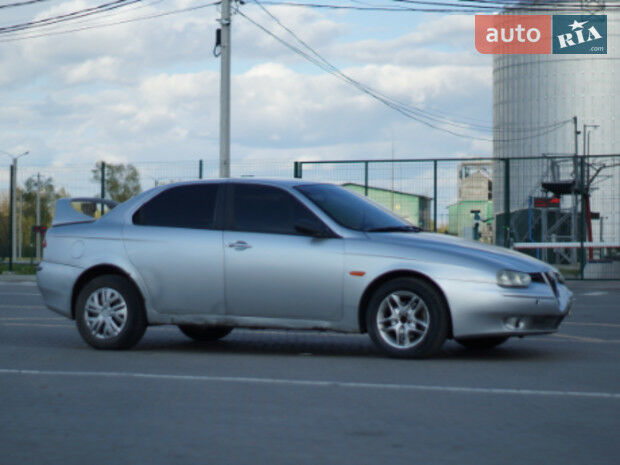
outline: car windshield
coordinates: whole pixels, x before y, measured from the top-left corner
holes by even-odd
[[[353,230],[372,232],[409,231],[416,232],[420,229],[386,209],[364,197],[339,186],[327,184],[311,184],[294,187],[316,205],[337,223]]]

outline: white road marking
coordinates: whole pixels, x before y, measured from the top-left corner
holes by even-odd
[[[576,295],[585,296],[601,296],[609,294],[607,293],[609,292],[601,291],[589,291],[591,292],[580,293]]]
[[[606,343],[613,344],[620,343],[620,340],[601,339],[599,338],[587,337],[571,335],[563,334],[552,334],[551,337],[586,343]]]
[[[56,317],[0,317],[0,321],[7,321],[26,320],[66,320],[66,318]]]
[[[0,309],[46,309],[48,308],[42,305],[18,305],[4,304],[0,304]]]
[[[562,325],[582,326],[604,327],[607,327],[620,328],[620,324],[609,323],[579,322],[566,322]]]
[[[14,292],[4,293],[6,292],[0,292],[0,296],[41,296],[41,294],[37,292],[38,293],[28,293],[24,292],[20,293]]]
[[[73,327],[73,325],[65,324],[50,324],[30,323],[0,323],[0,326],[7,326],[28,327]]]
[[[4,287],[23,286],[32,287],[36,287],[37,285],[36,281],[23,281],[9,282],[4,281],[0,282],[0,288],[4,286]]]
[[[161,374],[122,372],[55,371],[49,370],[34,370],[0,369],[0,374],[11,375],[23,375],[69,377],[129,378],[134,379],[143,379],[210,382],[272,385],[314,387],[328,387],[362,389],[395,390],[410,391],[458,393],[463,394],[485,394],[531,396],[568,397],[606,399],[620,400],[620,392],[598,392],[524,389],[512,388],[485,388],[432,385],[374,383],[306,380],[266,378],[187,375]]]

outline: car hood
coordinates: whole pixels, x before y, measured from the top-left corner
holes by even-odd
[[[448,257],[450,262],[466,261],[468,262],[485,263],[494,267],[510,269],[527,272],[542,272],[554,269],[548,264],[522,253],[509,249],[490,245],[443,234],[429,233],[419,232],[421,233],[368,233],[368,238],[375,242],[398,247],[400,253],[405,255],[401,258],[409,258],[418,259],[422,256],[432,260],[436,257]]]

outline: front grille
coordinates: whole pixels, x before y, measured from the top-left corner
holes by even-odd
[[[547,272],[546,275],[548,281],[553,291],[556,296],[558,295],[558,291],[556,278],[554,274],[550,272]]]
[[[532,282],[543,283],[547,283],[551,288],[556,297],[558,293],[557,281],[555,275],[551,272],[546,273],[530,273],[531,278]]]

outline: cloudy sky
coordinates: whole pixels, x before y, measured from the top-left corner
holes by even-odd
[[[200,158],[216,162],[218,155],[219,99],[219,60],[212,55],[219,8],[212,6],[183,13],[106,27],[92,27],[205,4],[202,0],[146,0],[121,9],[44,28],[0,35],[0,149],[14,153],[31,151],[21,164],[69,165],[100,160],[130,162],[192,160]],[[384,158],[394,156],[398,158],[490,155],[491,142],[456,137],[423,125],[400,114],[302,59],[239,15],[233,17],[232,163],[266,160]],[[474,119],[487,126],[491,120],[491,59],[474,51],[473,16],[400,12],[334,11],[268,5],[269,10],[320,54],[351,77],[400,102],[460,121]],[[59,15],[101,4],[103,0],[50,0],[34,5],[0,9],[0,27]],[[294,40],[253,2],[240,6],[243,13],[292,44]],[[86,27],[90,29],[64,34],[33,36]],[[489,133],[465,132],[485,139]]]

